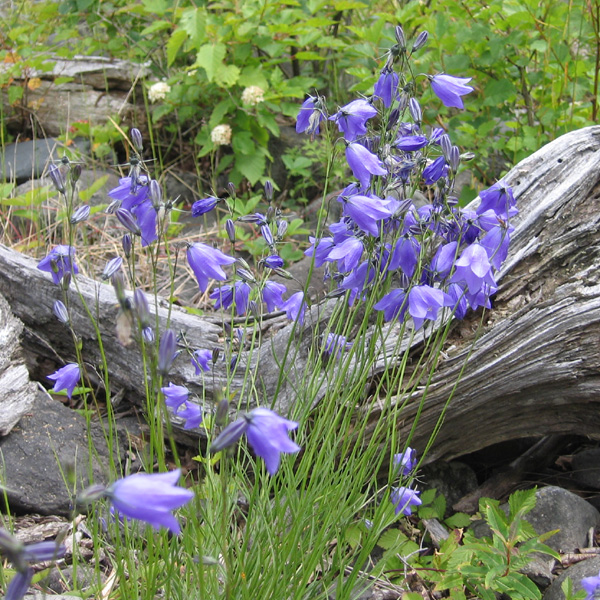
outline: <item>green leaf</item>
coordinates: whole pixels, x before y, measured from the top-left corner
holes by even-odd
[[[199,48],[205,38],[205,24],[207,20],[206,11],[201,8],[191,8],[182,13],[180,24],[182,28],[187,34],[195,47]]]
[[[382,533],[377,542],[377,545],[385,550],[389,550],[393,548],[396,548],[406,541],[407,539],[406,535],[402,533],[399,529],[388,529]]]
[[[215,81],[220,87],[227,88],[232,87],[238,81],[241,70],[237,66],[233,65],[222,65],[216,73],[215,76]]]
[[[219,44],[206,44],[200,47],[198,51],[195,64],[199,67],[203,68],[206,72],[209,82],[213,81],[217,72],[222,66],[222,62],[226,54],[226,48],[224,44],[217,43]]]
[[[102,188],[107,181],[109,177],[108,175],[104,175],[98,179],[93,182],[88,188],[79,192],[79,196],[81,200],[85,202],[89,201],[93,194],[94,194]]]
[[[188,37],[188,33],[183,29],[178,29],[171,35],[168,41],[166,46],[167,52],[167,62],[168,66],[171,66],[175,60],[179,51],[181,47]]]
[[[536,493],[537,489],[536,487],[526,490],[519,490],[514,492],[509,498],[509,517],[512,521],[516,516],[522,516],[530,512],[535,507],[536,501]]]
[[[232,138],[232,146],[236,154],[240,154],[247,155],[251,154],[256,153],[256,145],[250,132],[246,131],[241,131],[235,133]]]
[[[471,522],[470,516],[464,513],[456,513],[443,521],[446,526],[453,529],[457,529],[464,528],[469,526]]]
[[[167,30],[171,28],[171,23],[163,20],[159,20],[152,23],[152,24],[145,28],[140,32],[140,36],[147,36],[153,33],[162,31]]]
[[[8,100],[11,105],[17,103],[23,96],[24,91],[22,87],[18,86],[11,85],[8,89]]]
[[[9,183],[0,183],[0,198],[8,198],[12,192],[13,188],[14,188],[13,184]]]
[[[253,185],[256,184],[263,174],[265,170],[265,164],[266,160],[263,154],[257,152],[249,155],[236,155],[235,165],[235,169]]]
[[[222,123],[223,117],[235,106],[233,102],[230,98],[228,98],[218,103],[213,109],[209,122],[209,127],[211,131],[215,126],[216,126]]]

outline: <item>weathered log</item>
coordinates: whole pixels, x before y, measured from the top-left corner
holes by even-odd
[[[521,215],[515,220],[510,254],[498,278],[500,286],[494,301],[494,310],[487,314],[482,334],[473,346],[479,314],[457,323],[450,335],[448,348],[427,391],[413,445],[423,449],[464,366],[464,371],[445,416],[445,422],[428,459],[457,457],[502,440],[553,433],[600,434],[600,286],[597,275],[599,263],[600,177],[600,127],[590,127],[561,137],[516,166],[504,180],[513,187]],[[250,363],[251,385],[243,383],[243,369],[238,368],[230,388],[237,390],[231,410],[252,408],[257,401],[276,400],[276,407],[284,413],[299,399],[298,381],[307,368],[313,330],[328,317],[336,300],[313,306],[301,328],[288,324],[285,315],[273,315],[263,321],[255,350],[240,352],[240,364]],[[65,360],[73,358],[69,338],[52,314],[52,305],[60,293],[47,275],[35,269],[36,261],[0,246],[0,289],[26,327],[25,345],[32,355],[47,356],[50,349]],[[85,360],[95,368],[99,363],[95,334],[77,296],[79,291],[93,308],[104,342],[114,390],[124,389],[129,400],[142,402],[143,385],[141,360],[135,347],[125,348],[118,343],[114,325],[118,309],[112,288],[79,275],[69,291],[75,329],[82,338]],[[226,335],[219,316],[197,317],[175,308],[171,316],[171,327],[185,332],[191,348],[224,347]],[[188,360],[177,360],[170,380],[187,385],[210,402],[226,380],[227,363],[217,362],[211,375],[199,380]],[[407,436],[423,392],[420,388],[402,412],[401,435]],[[299,340],[282,378],[280,366],[291,334]],[[158,308],[162,327],[166,325],[167,309]],[[388,355],[378,366],[380,372],[394,359]],[[371,406],[373,423],[383,415]]]

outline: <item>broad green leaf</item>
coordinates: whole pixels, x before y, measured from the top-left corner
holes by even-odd
[[[180,24],[182,28],[188,35],[194,47],[199,48],[202,43],[205,39],[205,24],[207,20],[207,15],[205,10],[201,8],[192,8],[187,10],[181,15]]]
[[[223,117],[235,106],[233,102],[230,98],[226,98],[228,99],[223,100],[214,106],[209,122],[209,128],[212,130],[216,126],[222,123]]]
[[[167,60],[168,66],[171,66],[175,60],[179,51],[181,47],[184,43],[189,35],[186,30],[182,29],[176,29],[170,37],[168,41],[166,46],[167,52]]]
[[[240,70],[237,66],[233,65],[221,65],[215,74],[215,81],[220,87],[227,88],[231,87],[237,83],[240,74]]]
[[[222,66],[222,62],[226,54],[226,48],[224,44],[216,43],[218,44],[206,44],[200,47],[197,54],[196,61],[196,65],[203,68],[206,72],[209,82],[213,81],[217,72]]]
[[[251,133],[247,131],[241,131],[235,133],[232,138],[232,146],[236,154],[242,154],[247,155],[256,153],[256,145],[254,141]]]
[[[389,550],[397,547],[407,540],[407,536],[398,529],[388,529],[382,533],[377,542],[377,545],[385,550]]]
[[[140,33],[141,36],[147,36],[153,33],[166,30],[171,28],[171,23],[163,20],[159,20],[154,22],[150,25],[142,30]]]
[[[0,183],[0,198],[4,198],[9,197],[14,187],[13,184],[9,183]]]
[[[520,490],[516,491],[510,495],[508,503],[509,503],[510,515],[509,519],[514,519],[517,515],[522,516],[530,512],[536,506],[536,494],[537,488],[534,488],[526,490]]]
[[[235,169],[249,181],[251,185],[255,185],[264,173],[265,167],[265,156],[257,152],[249,155],[236,155],[235,165]]]

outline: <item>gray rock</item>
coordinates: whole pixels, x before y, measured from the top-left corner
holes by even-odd
[[[573,479],[580,484],[600,490],[600,448],[587,448],[573,456],[571,464],[573,476]]]
[[[62,143],[53,138],[47,138],[15,143],[6,145],[0,152],[0,178],[8,182],[22,183],[31,179],[39,178],[44,172],[49,161],[59,159],[62,155]],[[76,143],[78,151],[85,152],[89,151],[89,142],[81,140]]]
[[[561,585],[567,577],[571,578],[573,590],[574,593],[583,589],[581,586],[581,579],[585,577],[597,576],[600,571],[600,556],[595,556],[588,559],[570,566],[561,573],[546,590],[543,596],[543,600],[565,600],[565,596],[561,589]]]
[[[63,476],[74,472],[75,490],[80,491],[89,484],[88,429],[84,418],[48,395],[45,391],[39,390],[30,413],[25,415],[9,435],[0,439],[0,479],[6,487],[6,495],[10,508],[17,512],[32,512],[48,515],[68,515],[72,507],[71,491],[74,487],[72,482],[65,483]],[[93,474],[95,484],[108,482],[109,456],[103,433],[97,423],[93,422],[89,432],[94,449]]]

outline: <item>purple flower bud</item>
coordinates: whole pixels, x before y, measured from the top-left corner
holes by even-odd
[[[162,206],[163,202],[162,188],[157,180],[151,179],[149,186],[149,194],[151,201],[153,207],[157,210]]]
[[[121,257],[117,256],[109,261],[108,262],[105,267],[102,274],[102,279],[105,280],[110,279],[115,273],[121,269],[122,263],[123,261]]]
[[[133,127],[130,131],[130,136],[133,146],[140,154],[143,150],[143,142],[142,135],[139,129]]]
[[[413,53],[419,50],[420,49],[427,43],[429,35],[427,31],[423,31],[418,34],[418,35],[413,45],[412,52]]]
[[[132,248],[132,239],[130,235],[131,234],[125,234],[122,239],[122,245],[125,256],[128,258],[130,257]]]
[[[407,475],[413,470],[417,463],[416,454],[416,450],[409,447],[404,452],[400,453],[394,455],[393,459],[393,463],[395,470],[395,474]]]
[[[134,306],[136,310],[139,321],[143,328],[147,328],[150,323],[150,315],[149,304],[145,292],[139,288],[136,288],[133,295],[133,300]]]
[[[198,427],[202,421],[202,409],[198,404],[187,401],[186,400],[184,409],[177,412],[177,416],[187,420],[183,428],[186,430],[194,429]]]
[[[404,31],[401,25],[397,25],[395,28],[395,37],[398,44],[401,48],[406,48],[406,40],[405,36]]]
[[[448,162],[451,169],[454,173],[456,173],[460,164],[460,152],[458,146],[452,146]]]
[[[53,311],[58,320],[64,324],[69,324],[70,319],[69,318],[68,311],[65,305],[62,301],[58,300],[54,302]]]
[[[59,193],[66,194],[66,184],[65,179],[63,173],[59,167],[53,164],[51,164],[48,169],[48,174],[54,186]]]
[[[204,198],[200,199],[193,203],[192,208],[192,216],[197,217],[209,212],[213,210],[221,199],[211,196]]]
[[[231,182],[230,181],[227,185],[228,194],[229,193],[231,198],[236,198],[236,189],[235,185]]]
[[[81,222],[86,220],[90,214],[90,206],[86,205],[82,205],[75,210],[71,217],[70,222],[74,225]]]
[[[268,246],[271,247],[274,245],[274,241],[272,233],[270,228],[268,225],[264,225],[262,226],[261,227],[261,234],[265,240]]]
[[[81,176],[82,172],[82,165],[80,164],[76,164],[71,168],[70,175],[70,179],[72,184],[75,185],[79,180]]]
[[[60,286],[62,290],[67,291],[69,288],[71,283],[72,277],[72,273],[70,272],[65,272],[60,281]]]
[[[154,334],[154,330],[149,326],[142,328],[142,336],[145,342],[149,343],[153,343],[155,338]]]
[[[235,224],[234,223],[231,219],[227,219],[225,225],[225,229],[229,239],[232,244],[234,244],[236,240]]]
[[[162,335],[159,346],[158,367],[158,372],[163,376],[167,376],[176,355],[177,345],[177,339],[174,331],[168,328]]]
[[[141,236],[141,231],[132,213],[127,210],[122,208],[118,208],[115,212],[115,214],[123,226],[135,235]]]
[[[414,122],[420,124],[422,120],[422,113],[420,105],[417,99],[412,96],[409,101],[409,111]]]
[[[452,147],[452,144],[450,138],[447,134],[443,134],[440,138],[439,143],[441,147],[443,153],[446,160],[449,160]]]
[[[276,255],[271,255],[264,259],[263,261],[266,266],[272,269],[280,268],[283,267],[284,263],[283,259],[280,256]]]
[[[264,189],[265,197],[268,203],[272,202],[273,194],[273,185],[271,181],[267,180],[264,185]]]
[[[288,222],[282,219],[276,221],[277,227],[277,239],[280,240],[284,237],[287,231],[288,227]]]

